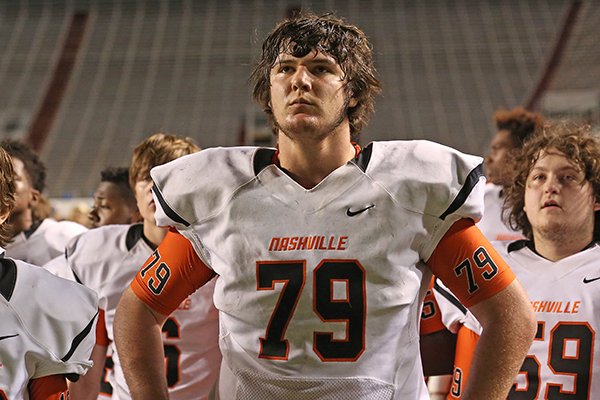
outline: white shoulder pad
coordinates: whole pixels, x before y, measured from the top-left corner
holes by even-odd
[[[90,230],[72,239],[66,247],[65,254],[68,266],[82,282],[85,286],[92,287],[98,282],[90,282],[87,275],[98,276],[102,277],[108,271],[99,271],[100,266],[105,269],[105,261],[112,261],[112,264],[118,264],[120,259],[111,260],[111,257],[115,257],[115,249],[125,249],[125,243],[124,242],[127,232],[132,225],[107,225]],[[116,257],[122,257],[123,252],[118,252]]]
[[[366,173],[382,184],[401,206],[411,211],[443,219],[452,214],[458,214],[458,218],[471,218],[476,221],[480,219],[483,211],[483,194],[485,180],[482,169],[482,158],[465,154],[444,145],[423,140],[401,141],[374,142],[373,156],[369,163]]]
[[[66,373],[83,374],[91,365],[89,358],[95,342],[95,328],[98,310],[98,300],[95,292],[79,284],[55,276],[42,268],[31,265],[18,260],[14,260],[17,266],[17,275],[15,287],[9,303],[19,315],[23,324],[29,335],[52,354],[66,366]]]
[[[78,223],[71,221],[58,221],[47,219],[43,222],[47,224],[47,229],[44,230],[44,234],[48,243],[51,247],[62,251],[67,243],[74,237],[89,230],[86,227]]]
[[[180,229],[184,229],[196,222],[207,218],[217,213],[227,202],[241,186],[255,179],[253,163],[253,156],[258,148],[254,147],[233,147],[231,148],[216,148],[206,149],[196,153],[182,157],[166,164],[152,168],[151,173],[154,184],[153,192],[157,207],[156,216],[157,226],[174,226]]]

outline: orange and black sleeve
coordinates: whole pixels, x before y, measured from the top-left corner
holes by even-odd
[[[508,286],[516,277],[509,267],[477,227],[471,219],[461,219],[454,223],[438,244],[427,264],[436,276],[458,297],[462,304],[468,307],[478,303],[492,296]]]
[[[214,271],[207,267],[199,258],[190,242],[180,234],[170,230],[159,246],[144,264],[131,283],[131,288],[138,297],[154,310],[164,315],[169,315],[190,295],[216,275]]]

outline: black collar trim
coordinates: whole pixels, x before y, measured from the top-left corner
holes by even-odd
[[[17,275],[17,271],[15,262],[11,259],[7,258],[0,258],[0,293],[8,302],[11,299],[15,288]]]
[[[266,148],[260,148],[255,151],[253,163],[254,173],[256,177],[263,169],[264,169],[270,165],[273,164],[273,160],[276,153],[276,149]]]

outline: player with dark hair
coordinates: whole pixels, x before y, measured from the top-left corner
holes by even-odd
[[[127,224],[138,222],[140,218],[134,194],[129,183],[129,179],[128,168],[122,167],[108,167],[101,171],[101,180],[94,194],[94,203],[89,213],[89,218],[93,228],[114,224]]]
[[[11,257],[22,260],[35,265],[42,265],[64,253],[65,246],[71,238],[88,230],[83,225],[70,221],[57,221],[51,218],[42,218],[36,214],[35,210],[45,188],[46,169],[38,155],[26,144],[17,140],[7,139],[0,142],[0,146],[11,156],[16,176],[16,201],[15,208],[8,221],[12,231],[12,237],[6,248],[6,254]]]
[[[276,399],[289,398],[426,399],[427,395],[419,353],[418,322],[424,296],[433,271],[468,305],[485,327],[477,351],[472,383],[466,390],[468,399],[504,399],[534,334],[532,309],[513,274],[472,222],[481,216],[484,180],[480,169],[481,159],[428,141],[374,142],[362,149],[356,142],[373,106],[373,97],[379,90],[369,41],[361,30],[334,16],[304,15],[280,23],[263,43],[263,56],[252,76],[255,97],[271,117],[277,133],[277,149],[253,147],[207,149],[151,170],[158,225],[175,227],[181,234],[166,238],[142,268],[121,299],[115,321],[115,337],[131,393],[138,399],[167,399],[167,392],[161,369],[161,325],[184,298],[218,274],[214,299],[220,315],[220,346],[224,357],[214,399]]]
[[[4,250],[0,249],[0,400],[64,400],[69,398],[66,378],[75,380],[91,367],[90,355],[94,341],[94,331],[97,315],[97,298],[92,291],[77,284],[56,277],[38,267],[16,260],[4,257]],[[12,233],[5,222],[15,202],[15,173],[12,161],[7,152],[0,148],[0,245],[4,245]]]
[[[532,135],[542,127],[543,119],[541,115],[527,110],[522,107],[518,107],[510,110],[502,109],[497,110],[494,115],[497,131],[490,144],[490,150],[484,164],[486,177],[488,182],[484,199],[485,213],[477,225],[489,240],[505,240],[521,238],[522,234],[511,229],[506,224],[502,215],[503,194],[502,186],[511,184],[509,177],[511,172],[507,167],[512,159],[522,147],[525,140]]]

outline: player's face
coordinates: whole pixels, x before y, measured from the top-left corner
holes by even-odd
[[[513,143],[510,136],[510,132],[506,130],[501,130],[496,133],[490,144],[490,150],[485,159],[485,174],[489,182],[498,184],[502,184],[503,177],[505,174],[505,166],[508,159],[508,154],[514,147]]]
[[[342,71],[335,59],[325,53],[314,51],[300,58],[282,52],[271,70],[270,77],[271,87],[270,91],[271,99],[270,104],[276,124],[288,136],[300,134],[307,134],[326,135],[330,133],[347,119],[347,108],[356,106],[356,99],[347,96],[345,89],[346,82]]]
[[[33,188],[29,177],[26,172],[24,164],[20,159],[13,157],[12,160],[13,166],[15,173],[15,204],[12,213],[17,214],[22,212],[33,206],[35,200],[37,200],[38,192]]]
[[[566,240],[584,234],[589,235],[593,232],[595,201],[591,184],[585,180],[584,172],[561,152],[552,148],[542,152],[527,177],[525,195],[525,204],[524,209],[534,232],[534,239],[537,237],[555,240]]]
[[[151,179],[146,179],[137,181],[135,185],[134,190],[137,206],[140,214],[144,222],[155,224],[155,219],[154,215],[156,208],[152,194],[152,189],[153,183]]]
[[[127,224],[132,223],[135,219],[136,210],[132,210],[122,197],[119,188],[116,184],[109,182],[101,182],[94,194],[94,204],[88,215],[92,228],[112,224]]]

